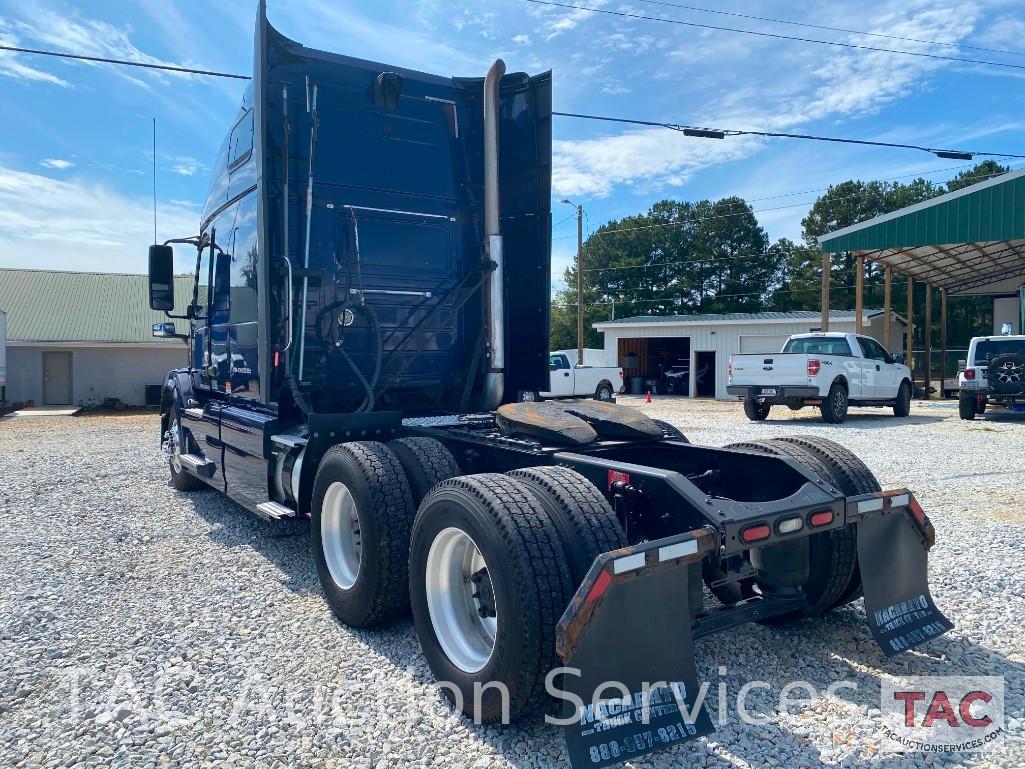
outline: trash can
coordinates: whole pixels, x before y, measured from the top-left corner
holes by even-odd
[[[644,377],[637,376],[630,378],[630,393],[633,395],[644,395]]]

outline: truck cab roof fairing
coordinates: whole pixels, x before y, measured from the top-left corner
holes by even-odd
[[[485,263],[483,223],[483,78],[448,78],[307,48],[281,34],[267,22],[262,1],[256,29],[253,93],[255,124],[252,168],[259,194],[259,230],[263,309],[272,331],[262,352],[268,370],[282,343],[284,254],[301,269],[306,245],[306,188],[311,169],[315,177],[310,236],[310,270],[320,272],[319,284],[311,284],[303,367],[310,387],[349,392],[332,409],[358,403],[358,380],[350,365],[317,339],[316,323],[334,331],[320,314],[352,291],[378,314],[386,343],[380,385],[388,393],[430,394],[431,409],[455,410],[467,378],[482,379],[488,363],[484,354],[473,364],[485,310],[480,293],[467,300]],[[550,265],[550,74],[531,78],[519,72],[502,79],[500,110],[502,228],[506,238],[505,295],[517,298],[506,302],[506,400],[514,400],[518,390],[535,390],[547,380],[547,311]],[[372,332],[356,317],[346,349],[362,372],[374,372]],[[307,92],[315,83],[319,91],[317,136],[312,170],[308,159],[312,121]],[[397,100],[388,105],[374,85],[387,73]],[[443,305],[417,329],[416,303],[421,314],[435,304]],[[270,401],[281,387],[279,380],[263,390]],[[288,103],[287,165],[285,158],[285,116],[281,105]],[[357,261],[361,266],[362,287],[353,285]],[[474,381],[469,389],[478,394],[483,383]],[[428,410],[423,401],[411,409]]]

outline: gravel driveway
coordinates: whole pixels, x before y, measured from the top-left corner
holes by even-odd
[[[408,620],[371,632],[349,630],[335,621],[320,595],[306,531],[297,523],[260,521],[215,492],[177,494],[168,484],[154,417],[52,418],[0,420],[0,651],[0,766],[506,767],[567,767],[561,733],[539,721],[513,727],[480,727],[452,715],[435,690]],[[771,707],[766,725],[752,728],[727,720],[712,737],[632,763],[638,767],[673,767],[1025,765],[1021,721],[1025,698],[1025,416],[1004,416],[965,424],[948,404],[915,406],[911,418],[899,420],[880,410],[855,410],[843,426],[825,426],[810,409],[796,415],[777,407],[767,423],[747,423],[738,404],[660,400],[641,408],[682,428],[695,442],[716,443],[805,432],[839,440],[865,459],[884,485],[909,485],[918,495],[938,530],[929,565],[934,598],[957,627],[918,653],[886,660],[870,638],[860,601],[822,619],[779,628],[752,625],[696,642],[699,677],[721,686],[732,697],[750,679],[770,684],[748,696],[749,708]],[[879,681],[906,674],[1004,675],[1011,740],[990,757],[879,753]],[[820,696],[780,714],[774,707],[782,686],[797,677],[821,690],[844,678],[858,685],[840,698]]]

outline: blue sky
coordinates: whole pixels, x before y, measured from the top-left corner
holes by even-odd
[[[505,0],[484,3],[465,0],[268,0],[270,20],[281,32],[307,45],[440,74],[481,76],[495,57],[504,57],[511,71],[554,70],[555,109],[717,126],[806,132],[1025,154],[1025,71],[775,40]],[[0,266],[142,272],[151,235],[151,118],[158,122],[159,238],[196,232],[210,165],[237,106],[245,83],[0,52]],[[554,145],[554,222],[573,212],[556,201],[566,196],[584,205],[590,229],[610,218],[633,214],[666,197],[691,200],[737,194],[751,200],[770,236],[799,238],[800,220],[820,189],[847,178],[896,178],[920,173],[942,182],[964,164],[914,152],[743,137],[718,141],[687,138],[669,131],[556,119]],[[249,74],[256,0],[95,0],[89,3],[54,0],[0,0],[0,43]],[[1019,0],[835,0],[817,3],[726,0],[706,7],[944,42],[1025,51],[1025,10]],[[586,5],[683,20],[1025,64],[1025,58],[767,24],[628,0],[590,0]],[[562,221],[553,232],[553,277],[558,277],[575,249],[573,221]]]

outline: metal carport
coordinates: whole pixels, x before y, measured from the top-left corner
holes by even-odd
[[[1007,174],[821,236],[818,241],[823,261],[822,286],[822,328],[828,330],[830,265],[831,253],[852,252],[856,257],[856,318],[862,318],[865,260],[884,265],[884,310],[890,318],[893,272],[905,276],[908,282],[906,356],[911,360],[914,281],[925,283],[925,317],[932,319],[932,287],[941,290],[941,379],[946,368],[948,296],[1005,292],[1013,279],[1025,275],[1025,169]],[[927,324],[925,338],[925,359],[928,363],[931,350],[931,324]],[[926,393],[931,386],[930,366],[925,366]],[[1025,312],[1025,301],[1019,311],[1019,331]]]

